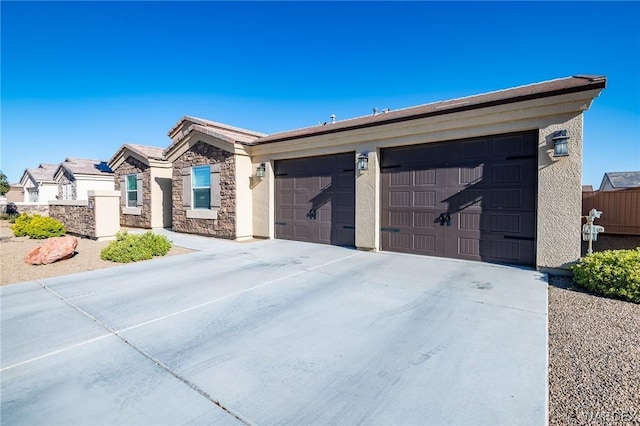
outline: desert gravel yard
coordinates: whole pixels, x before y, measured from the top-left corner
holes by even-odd
[[[550,392],[549,415],[551,425],[582,425],[587,424],[640,425],[640,305],[628,302],[609,299],[587,293],[577,287],[569,277],[550,277],[549,296],[549,380]]]
[[[45,240],[33,240],[26,237],[15,237],[7,220],[1,220],[0,225],[0,258],[1,264],[0,285],[12,284],[21,282],[47,278],[111,267],[120,265],[113,262],[100,259],[100,251],[108,245],[108,241],[96,241],[84,238],[78,238],[77,254],[70,259],[46,265],[29,265],[24,262],[24,257],[30,250],[43,244]],[[171,256],[192,251],[178,246],[173,246],[167,255]]]

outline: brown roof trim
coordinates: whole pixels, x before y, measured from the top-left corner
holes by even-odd
[[[597,89],[606,88],[606,76],[575,75],[576,76],[508,89],[423,105],[370,116],[360,117],[322,126],[314,126],[296,130],[283,132],[258,139],[249,145],[258,145],[268,143],[278,142],[365,128],[418,119],[495,106],[561,95]],[[444,104],[454,101],[450,107]],[[467,100],[463,106],[459,104]],[[354,124],[348,124],[351,120]]]

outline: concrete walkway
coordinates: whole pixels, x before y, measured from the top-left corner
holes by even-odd
[[[527,269],[389,253],[370,253],[336,247],[276,240],[238,243],[164,232],[177,244],[203,251],[69,276],[1,287],[1,424],[410,424],[518,424],[545,425],[547,417],[547,284],[543,274]]]

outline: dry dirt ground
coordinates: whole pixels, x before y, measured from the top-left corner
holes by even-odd
[[[121,264],[100,259],[100,251],[109,244],[105,241],[100,242],[83,238],[78,238],[78,245],[76,249],[76,255],[72,258],[47,265],[29,265],[24,262],[24,256],[32,249],[43,244],[43,240],[32,240],[27,237],[15,237],[7,220],[1,220],[0,225],[0,285],[4,285],[70,274],[117,266]],[[191,252],[189,249],[173,246],[167,255],[176,255]]]

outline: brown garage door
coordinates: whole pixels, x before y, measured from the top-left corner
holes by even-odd
[[[355,246],[355,153],[344,154],[275,161],[276,198],[275,221],[275,232],[276,238],[346,246]]]
[[[386,149],[381,152],[382,196],[381,237],[383,250],[501,263],[535,265],[537,162],[537,131],[482,138]]]

